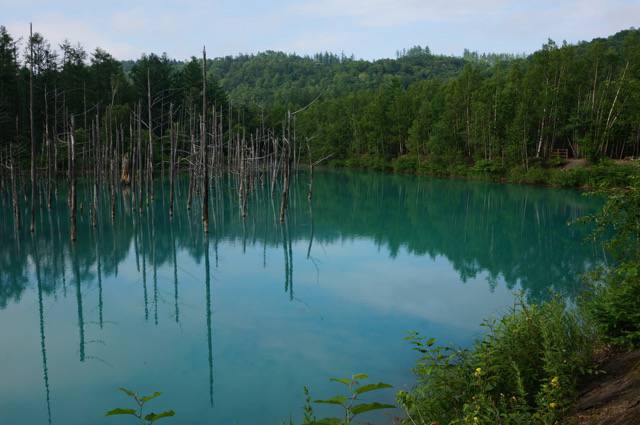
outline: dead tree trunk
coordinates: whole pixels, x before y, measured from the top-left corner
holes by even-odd
[[[70,223],[71,227],[70,234],[71,241],[75,242],[77,238],[77,230],[76,226],[77,222],[76,218],[76,187],[75,164],[75,129],[74,116],[71,115],[69,134],[69,142],[70,146],[69,153],[69,167],[70,189]]]
[[[208,195],[208,187],[209,183],[208,181],[207,140],[207,134],[206,119],[207,115],[206,98],[206,49],[203,47],[202,83],[202,111],[201,134],[202,163],[203,171],[202,187],[203,193],[202,215],[203,229],[205,233],[208,233],[208,206],[209,202]]]
[[[35,201],[36,203],[35,194],[35,137],[34,132],[33,109],[33,63],[34,59],[33,52],[33,37],[32,24],[30,24],[30,37],[29,41],[30,51],[29,89],[29,109],[30,131],[31,153],[31,167],[30,171],[31,183],[31,198],[30,221],[30,232],[35,233]]]
[[[20,211],[19,198],[17,188],[15,170],[15,164],[10,144],[11,169],[11,184],[12,198],[12,202],[14,217],[14,223],[16,231],[20,229]]]
[[[283,145],[283,166],[282,170],[283,178],[283,183],[281,197],[280,209],[280,213],[279,217],[282,224],[285,220],[285,216],[288,203],[289,187],[290,175],[290,169],[289,165],[290,161],[290,147],[287,140]]]
[[[48,99],[48,91],[45,85],[45,91],[44,95],[45,99],[45,141],[47,152],[47,208],[51,210],[52,190],[52,170],[51,163],[52,153],[51,144],[52,144],[50,136],[49,127]]]
[[[308,196],[307,196],[309,203],[310,203],[312,199],[313,189],[314,166],[314,164],[312,160],[310,144],[308,138],[306,141],[308,158],[309,164],[309,175]]]
[[[91,211],[91,223],[93,228],[97,227],[98,189],[98,183],[100,171],[100,149],[99,134],[100,130],[99,119],[99,108],[96,111],[96,119],[94,127],[93,143],[94,147],[94,172],[93,193]]]
[[[151,100],[150,79],[149,64],[147,67],[147,79],[148,113],[148,132],[149,154],[148,165],[149,169],[148,184],[148,188],[151,201],[153,201],[154,197],[153,176],[153,146],[152,137],[153,127],[152,123]]]
[[[173,217],[174,198],[175,170],[176,150],[175,135],[173,117],[173,104],[171,103],[169,108],[170,128],[170,183],[169,206],[169,216]]]

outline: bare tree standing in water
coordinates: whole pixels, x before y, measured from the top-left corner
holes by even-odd
[[[35,233],[35,153],[35,141],[34,132],[33,109],[33,64],[34,60],[33,51],[33,37],[32,24],[30,24],[30,37],[29,41],[30,51],[29,89],[29,109],[30,131],[31,153],[31,166],[30,170],[31,184],[31,190],[30,229],[31,233]]]
[[[209,202],[208,195],[208,169],[206,137],[206,118],[207,114],[206,101],[206,48],[203,47],[202,84],[202,109],[201,132],[202,165],[203,169],[203,173],[202,188],[203,192],[202,207],[202,213],[203,229],[205,233],[208,233],[208,206]]]

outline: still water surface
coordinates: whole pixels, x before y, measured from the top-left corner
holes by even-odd
[[[167,214],[168,186],[156,190],[156,199],[149,210],[139,213],[126,196],[118,196],[116,217],[113,223],[107,207],[101,209],[97,228],[92,230],[88,205],[90,191],[85,186],[80,189],[79,238],[75,245],[69,243],[68,215],[64,191],[59,192],[52,210],[39,212],[36,236],[23,229],[15,233],[8,196],[0,206],[0,424],[132,424],[125,418],[104,418],[106,409],[129,406],[127,399],[115,389],[122,386],[143,392],[162,391],[163,395],[149,406],[156,409],[173,408],[178,416],[166,423],[195,424],[275,424],[300,416],[303,403],[302,388],[307,384],[316,398],[332,396],[340,389],[326,378],[365,372],[398,388],[409,388],[416,355],[402,338],[412,329],[447,343],[469,345],[481,332],[481,319],[500,314],[514,304],[516,290],[535,300],[546,298],[552,290],[572,299],[579,290],[579,275],[603,258],[600,248],[583,242],[588,230],[566,223],[597,209],[600,202],[570,191],[485,183],[327,170],[316,174],[312,209],[307,203],[307,178],[303,173],[292,184],[292,204],[284,227],[277,222],[278,200],[271,201],[266,183],[250,196],[246,220],[241,220],[234,183],[219,183],[212,198],[210,236],[203,238],[198,205],[186,211],[186,182],[180,185],[173,221]],[[393,400],[392,390],[378,398]]]

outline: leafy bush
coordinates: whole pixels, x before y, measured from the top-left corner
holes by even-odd
[[[587,185],[591,187],[626,187],[633,184],[633,178],[637,179],[640,174],[640,167],[637,165],[619,165],[604,161],[599,164],[588,168],[588,176]]]
[[[587,170],[583,168],[576,168],[574,169],[567,169],[553,170],[550,174],[549,179],[549,183],[553,186],[575,188],[586,187],[588,174]]]
[[[359,156],[350,158],[345,160],[344,163],[346,167],[351,168],[366,169],[380,171],[387,171],[391,168],[389,163],[381,156],[367,154]]]
[[[604,341],[614,345],[626,348],[640,347],[640,266],[636,263],[624,263],[608,273],[602,270],[593,274],[594,278],[591,284],[591,289],[583,294],[582,301],[586,313],[597,326]]]
[[[562,300],[556,299],[538,306],[521,303],[499,320],[485,323],[490,331],[469,350],[436,346],[434,339],[426,340],[413,333],[410,338],[416,349],[423,354],[415,369],[419,384],[410,392],[400,392],[397,399],[404,406],[411,421],[423,424],[437,423],[442,424],[553,424],[575,395],[578,378],[589,371],[594,335],[591,327],[581,321],[577,313],[567,308]]]
[[[547,162],[550,167],[552,167],[556,168],[564,166],[567,162],[568,161],[561,157],[551,157]]]
[[[419,158],[415,155],[404,155],[400,156],[393,161],[393,168],[395,172],[402,173],[414,173],[417,171],[419,163]]]
[[[505,170],[503,166],[500,161],[488,160],[478,160],[472,168],[472,170],[474,173],[496,177],[502,176],[505,174]]]
[[[611,235],[606,244],[615,262],[613,267],[597,270],[590,276],[591,290],[584,294],[582,304],[587,315],[591,317],[600,330],[606,342],[627,347],[640,346],[640,176],[631,176],[629,187],[604,190],[609,196],[600,214],[589,218],[596,224],[595,237]]]
[[[523,167],[514,167],[509,171],[508,176],[508,180],[515,183],[534,184],[547,184],[549,180],[549,171],[543,168],[539,167],[531,167],[527,169]]]

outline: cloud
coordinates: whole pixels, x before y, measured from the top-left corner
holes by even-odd
[[[79,42],[88,52],[92,52],[97,46],[106,50],[116,57],[120,58],[135,57],[140,53],[139,49],[127,42],[116,40],[108,31],[104,31],[104,27],[94,22],[68,17],[59,13],[49,13],[33,17],[33,31],[41,33],[51,44],[55,49],[66,39],[75,44]],[[7,24],[8,31],[16,37],[20,37],[24,40],[28,40],[29,26],[29,21],[14,21]]]
[[[560,39],[566,39],[574,41],[592,38],[596,36],[608,36],[620,30],[636,25],[640,22],[640,1],[612,0],[572,0],[561,2],[543,1],[538,8],[520,8],[513,13],[499,26],[502,31],[509,31],[514,35],[534,34],[538,36],[548,35]]]
[[[549,37],[573,42],[598,36],[606,36],[638,24],[640,20],[640,0],[541,0],[537,1],[505,0],[344,0],[306,0],[290,7],[289,13],[299,19],[325,21],[325,27],[349,25],[352,31],[368,34],[371,39],[384,34],[385,38],[393,39],[404,38],[412,41],[397,42],[396,49],[421,40],[432,45],[436,51],[459,52],[466,47],[486,51],[504,50],[514,52],[535,50]]]
[[[309,17],[332,18],[348,18],[365,27],[386,27],[411,24],[422,22],[430,22],[455,21],[476,16],[480,13],[485,14],[492,14],[494,9],[506,6],[511,2],[507,0],[488,0],[481,2],[474,0],[433,0],[429,1],[419,0],[311,0],[292,7],[292,11]]]
[[[354,53],[359,57],[371,58],[390,57],[398,49],[417,44],[428,44],[435,53],[461,53],[463,48],[484,51],[530,52],[538,48],[548,37],[573,42],[611,34],[640,23],[640,0],[319,0],[240,0],[225,2],[219,0],[161,1],[142,0],[134,2],[115,0],[108,2],[81,2],[77,0],[61,0],[55,3],[38,0],[24,0],[20,2],[0,0],[4,23],[14,35],[27,35],[29,20],[34,22],[34,27],[55,45],[67,38],[73,42],[79,42],[91,50],[97,46],[103,47],[120,59],[136,58],[143,52],[166,52],[170,56],[183,59],[199,52],[203,44],[216,56],[272,49],[303,53],[330,50],[336,52]]]

